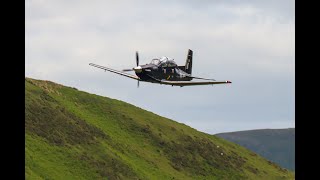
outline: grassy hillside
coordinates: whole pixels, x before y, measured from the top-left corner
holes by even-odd
[[[67,87],[48,81],[43,81],[26,78],[25,85],[25,159],[26,179],[135,179],[294,179],[293,173],[274,164],[254,153],[240,146],[217,137],[200,132],[192,128],[134,106],[124,102],[83,92],[71,87]]]
[[[287,129],[266,129],[243,131],[226,133],[216,134],[216,135],[225,139],[243,146],[270,160],[280,165],[285,168],[292,170],[295,170],[295,128],[289,128]]]

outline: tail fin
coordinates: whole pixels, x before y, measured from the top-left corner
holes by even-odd
[[[189,49],[188,52],[188,53],[185,66],[185,72],[189,74],[193,73],[192,72],[192,63],[193,51]]]

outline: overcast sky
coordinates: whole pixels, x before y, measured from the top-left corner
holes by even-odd
[[[37,79],[48,80],[76,88],[80,90],[124,101],[160,115],[190,126],[198,130],[211,134],[243,130],[269,128],[287,128],[295,127],[295,7],[294,0],[252,1],[247,0],[213,1],[169,1],[164,0],[158,1],[123,0],[117,1],[95,0],[88,1],[74,0],[26,0],[26,53],[25,66],[26,76]],[[90,62],[116,69],[131,68],[135,66],[135,51],[139,51],[141,65],[148,63],[155,57],[167,56],[173,58],[180,65],[184,65],[188,48],[194,51],[192,75],[223,80],[231,80],[232,84],[186,87],[175,87],[141,82],[137,89],[137,81],[89,66]]]

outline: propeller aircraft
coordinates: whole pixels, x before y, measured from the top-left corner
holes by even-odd
[[[231,81],[217,81],[213,79],[209,79],[197,77],[191,75],[192,71],[192,65],[193,51],[189,49],[188,52],[185,65],[183,66],[178,66],[173,59],[167,57],[155,58],[148,64],[143,65],[139,65],[139,55],[136,51],[136,67],[129,69],[125,69],[121,71],[112,69],[110,68],[91,63],[89,65],[124,76],[130,78],[134,79],[138,81],[138,88],[139,86],[139,81],[149,82],[154,83],[184,87],[183,86],[201,85],[205,85],[222,84],[231,83]],[[129,71],[134,71],[136,75],[125,73]],[[194,79],[200,79],[203,81],[191,81]]]

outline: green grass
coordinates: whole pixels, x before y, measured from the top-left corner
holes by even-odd
[[[124,102],[76,90],[75,88],[67,87],[47,81],[43,81],[26,78],[25,87],[25,99],[26,161],[25,165],[26,173],[26,179],[294,179],[294,173],[288,171],[242,147],[217,137],[203,133],[185,125],[144,110]]]

